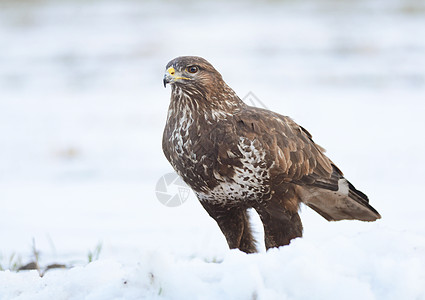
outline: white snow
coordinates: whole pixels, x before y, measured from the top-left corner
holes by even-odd
[[[23,264],[32,260],[31,245],[34,237],[41,266],[62,262],[72,269],[50,270],[41,279],[36,271],[0,271],[0,300],[19,299],[307,299],[425,299],[425,200],[422,192],[425,175],[425,142],[423,138],[425,106],[425,8],[422,1],[383,0],[340,1],[330,0],[276,1],[118,1],[0,1],[0,266],[8,268],[11,255],[21,256]],[[172,170],[161,151],[162,130],[166,120],[170,91],[161,86],[166,62],[179,55],[200,55],[211,61],[241,98],[252,92],[270,109],[293,118],[308,130],[355,186],[369,196],[371,203],[382,215],[382,219],[373,223],[350,221],[329,223],[310,209],[302,207],[304,238],[293,241],[290,246],[250,255],[229,250],[219,228],[198,203],[193,192],[182,206],[170,208],[162,205],[155,196],[156,181]],[[87,264],[87,253],[101,241],[103,247],[98,261]],[[262,235],[258,217],[254,215],[259,239]]]

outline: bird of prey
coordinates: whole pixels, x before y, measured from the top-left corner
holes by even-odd
[[[163,152],[174,169],[193,190],[202,205],[211,217],[217,222],[231,249],[236,248],[247,253],[257,252],[256,242],[253,236],[247,209],[252,208],[256,210],[260,217],[264,227],[265,245],[267,249],[289,244],[292,239],[302,236],[303,227],[298,212],[301,201],[329,221],[352,219],[367,221],[374,221],[382,217],[369,203],[368,197],[356,188],[345,178],[340,170],[324,153],[324,149],[314,142],[310,133],[290,118],[268,110],[250,106],[244,103],[224,81],[220,73],[207,61],[201,57],[183,56],[172,60],[167,64],[163,81],[164,85],[171,84],[171,98],[162,142]]]

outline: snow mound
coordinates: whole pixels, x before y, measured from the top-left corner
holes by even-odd
[[[283,247],[263,253],[248,255],[237,250],[229,251],[219,258],[183,257],[160,251],[152,251],[141,253],[139,263],[131,265],[124,265],[112,260],[100,260],[83,267],[76,267],[69,270],[58,270],[50,271],[41,279],[36,271],[16,273],[8,271],[0,272],[0,299],[38,300],[45,299],[89,299],[93,300],[120,299],[311,299],[425,299],[425,268],[425,237],[381,228],[380,232],[374,231],[358,234],[353,237],[337,236],[319,243],[301,239],[295,240],[290,247]]]

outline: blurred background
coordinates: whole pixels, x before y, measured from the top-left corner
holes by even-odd
[[[77,259],[100,242],[104,247],[103,255],[132,260],[143,249],[164,249],[186,255],[226,252],[227,246],[216,225],[201,208],[193,194],[181,207],[164,207],[155,197],[155,186],[160,177],[172,170],[162,153],[161,140],[170,94],[162,85],[163,72],[168,61],[180,55],[199,55],[210,61],[241,98],[251,91],[270,109],[289,116],[311,132],[316,142],[328,149],[328,154],[354,185],[369,195],[372,204],[384,218],[373,225],[356,222],[328,223],[306,207],[302,211],[306,240],[345,231],[354,232],[376,228],[394,229],[394,236],[407,231],[423,237],[425,206],[422,190],[425,173],[423,130],[425,126],[425,2],[420,0],[402,0],[202,1],[166,1],[48,0],[24,1],[0,0],[0,259],[6,259],[13,253],[30,254],[33,237],[45,260]]]

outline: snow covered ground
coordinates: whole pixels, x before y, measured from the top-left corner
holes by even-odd
[[[0,271],[0,299],[247,299],[425,299],[425,199],[422,193],[425,175],[425,142],[422,132],[425,128],[425,7],[422,1],[383,0],[337,1],[330,0],[278,1],[211,1],[205,2],[183,1],[16,1],[0,1],[0,265],[7,270],[11,255],[20,256],[24,264],[33,260],[31,248],[34,238],[41,267],[60,262],[74,268],[48,271],[42,279],[36,271]],[[329,223],[306,207],[301,208],[305,237],[293,241],[290,246],[250,255],[229,250],[222,234],[191,193],[183,206],[165,207],[156,197],[155,188],[158,180],[172,170],[162,153],[161,140],[170,91],[161,87],[165,64],[178,55],[199,55],[209,59],[241,97],[251,91],[271,109],[292,117],[310,131],[350,181],[367,194],[383,218],[376,223],[346,222]],[[87,265],[87,254],[99,243],[103,244],[100,259]]]

